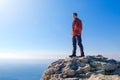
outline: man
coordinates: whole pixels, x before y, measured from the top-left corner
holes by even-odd
[[[73,48],[72,55],[68,56],[71,57],[76,57],[76,53],[77,45],[76,45],[78,42],[79,49],[80,47],[81,55],[80,57],[84,57],[85,55],[84,54],[82,42],[81,38],[82,30],[82,24],[81,20],[77,17],[77,13],[73,13],[73,15],[72,15],[74,19],[73,23],[72,24],[72,38]]]

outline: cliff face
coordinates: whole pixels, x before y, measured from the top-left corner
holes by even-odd
[[[96,56],[92,56],[80,57],[76,57],[70,58],[60,59],[54,62],[48,66],[48,67],[45,71],[41,79],[39,80],[120,80],[120,62],[113,59],[109,59],[105,57],[101,56],[103,55],[98,55]]]

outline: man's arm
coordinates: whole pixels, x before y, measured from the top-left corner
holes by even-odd
[[[77,20],[76,23],[76,28],[79,34],[80,33],[81,35],[82,29],[82,24],[81,20]]]

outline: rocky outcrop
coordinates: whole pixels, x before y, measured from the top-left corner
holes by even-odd
[[[103,55],[98,55],[96,56],[92,56],[80,57],[76,57],[70,58],[60,59],[56,61],[49,65],[47,69],[45,71],[41,79],[39,80],[120,80],[120,62],[113,59],[109,59],[105,57],[101,56]]]
[[[93,75],[87,80],[120,80],[120,76],[118,75],[107,75],[99,74],[97,75]]]

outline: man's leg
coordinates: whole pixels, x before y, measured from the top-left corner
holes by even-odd
[[[72,51],[72,55],[68,56],[71,57],[76,56],[76,36],[73,36],[72,39],[73,50]]]
[[[72,55],[75,55],[76,57],[76,47],[77,49],[76,44],[76,36],[73,36],[72,40],[73,44],[73,48]]]
[[[84,54],[82,42],[81,35],[77,35],[77,38],[78,44],[80,48],[81,53],[81,57],[85,55]]]

